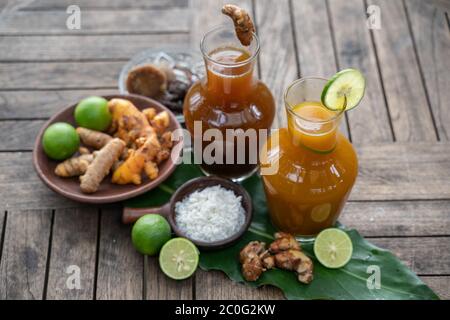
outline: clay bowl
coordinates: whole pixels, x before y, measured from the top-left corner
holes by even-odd
[[[62,178],[55,175],[54,170],[58,162],[50,159],[44,153],[41,142],[44,130],[51,124],[57,122],[67,122],[75,126],[75,121],[73,115],[76,103],[53,116],[41,129],[35,141],[33,152],[33,163],[38,175],[47,186],[54,191],[66,197],[76,201],[88,203],[110,203],[120,201],[134,197],[154,188],[164,181],[175,170],[177,159],[170,157],[159,166],[160,173],[157,179],[151,181],[144,177],[142,185],[117,185],[111,183],[111,175],[108,175],[102,182],[98,191],[93,194],[85,194],[81,192],[78,177],[70,178]],[[170,123],[169,130],[182,129],[174,114],[161,104],[151,99],[145,97],[134,95],[109,95],[103,97],[107,99],[120,98],[129,100],[140,110],[150,107],[154,108],[158,111],[167,111],[170,117]],[[182,143],[182,140],[175,143],[174,148],[179,148],[178,144]],[[181,157],[178,153],[177,157]]]
[[[122,218],[123,223],[128,224],[132,223],[142,216],[148,214],[159,214],[165,217],[168,221],[173,231],[177,236],[186,238],[190,240],[199,248],[203,250],[215,250],[224,248],[230,246],[235,243],[240,239],[250,226],[253,214],[252,202],[250,197],[246,190],[240,185],[229,180],[214,176],[202,177],[193,179],[183,184],[172,196],[169,202],[164,205],[159,207],[141,208],[124,208]],[[206,242],[193,239],[185,235],[178,227],[175,220],[175,204],[182,200],[192,192],[216,185],[220,185],[224,188],[233,191],[236,196],[241,196],[242,202],[242,206],[245,211],[245,220],[243,225],[237,233],[228,238],[219,241],[211,242]]]

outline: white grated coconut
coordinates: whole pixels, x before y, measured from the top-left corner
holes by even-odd
[[[236,196],[233,191],[229,190],[217,185],[193,192],[183,199],[175,204],[175,222],[182,232],[191,239],[208,242],[212,242],[222,240],[230,237],[239,231],[245,221],[245,212],[241,202],[241,196]]]

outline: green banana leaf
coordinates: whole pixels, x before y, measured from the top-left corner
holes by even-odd
[[[259,176],[255,175],[242,183],[253,199],[254,211],[254,217],[250,228],[237,244],[222,250],[211,252],[200,252],[200,267],[205,270],[222,270],[230,279],[255,287],[266,285],[272,285],[280,288],[287,299],[396,299],[440,299],[437,295],[428,287],[410,270],[391,253],[368,242],[355,230],[339,225],[351,237],[354,247],[352,259],[345,267],[338,269],[329,269],[322,266],[315,258],[311,244],[302,244],[303,250],[314,260],[314,280],[307,285],[298,282],[294,273],[277,269],[267,271],[255,282],[248,282],[243,279],[238,260],[239,251],[250,241],[257,240],[271,242],[275,230],[268,218],[268,213],[261,181]],[[181,164],[176,170],[173,175],[156,189],[124,203],[128,207],[144,207],[161,205],[167,202],[174,191],[185,182],[202,174],[197,166],[188,164]],[[371,268],[379,268],[380,281],[377,289],[372,281],[375,277]]]

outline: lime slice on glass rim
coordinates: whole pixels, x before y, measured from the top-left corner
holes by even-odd
[[[352,241],[345,231],[335,228],[330,228],[322,231],[316,238],[314,244],[314,253],[316,257],[323,266],[334,269],[343,267],[348,263],[352,256],[353,248]]]
[[[182,280],[188,278],[196,271],[199,260],[199,252],[196,246],[190,241],[184,238],[174,238],[165,243],[160,252],[159,259],[160,269],[170,278],[177,280]]]
[[[350,110],[357,106],[364,96],[365,88],[365,78],[359,70],[353,69],[345,69],[335,74],[327,83],[322,91],[321,100],[322,104],[327,108],[334,111],[344,110]]]

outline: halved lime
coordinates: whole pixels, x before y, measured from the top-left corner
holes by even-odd
[[[351,258],[353,250],[352,242],[347,233],[340,229],[334,228],[324,229],[316,238],[314,245],[314,252],[316,257],[322,265],[328,268],[339,268],[345,266]]]
[[[169,277],[176,280],[180,280],[188,278],[196,271],[199,260],[199,252],[196,246],[190,241],[184,238],[175,238],[168,241],[162,248],[160,252],[159,261],[161,270]]]
[[[345,69],[335,74],[328,82],[323,89],[321,97],[322,104],[329,109],[336,111],[345,109],[346,110],[350,110],[357,106],[364,96],[365,88],[365,78],[359,70],[353,69]]]

